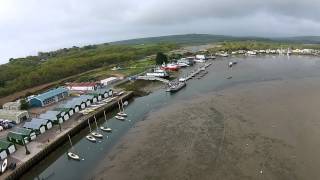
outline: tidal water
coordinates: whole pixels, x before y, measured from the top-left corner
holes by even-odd
[[[82,179],[94,171],[97,166],[117,143],[120,139],[130,128],[134,128],[135,122],[142,121],[148,114],[174,102],[178,100],[190,98],[202,94],[215,91],[220,91],[225,88],[240,84],[265,81],[297,79],[309,77],[320,77],[320,58],[307,56],[258,56],[254,57],[239,57],[223,58],[212,61],[213,65],[208,68],[209,73],[206,76],[199,80],[195,78],[187,82],[187,87],[177,93],[172,95],[168,93],[163,89],[158,90],[146,96],[137,98],[130,102],[129,106],[125,110],[128,115],[127,121],[120,121],[112,118],[116,112],[112,112],[108,113],[108,126],[113,129],[113,133],[108,133],[102,132],[105,137],[96,143],[91,143],[84,137],[89,133],[89,129],[84,129],[77,135],[72,138],[74,149],[85,159],[79,162],[68,159],[66,153],[70,148],[68,141],[53,153],[23,176],[21,179],[48,179],[52,180],[71,179]],[[236,61],[239,63],[231,68],[227,67],[229,61]],[[193,68],[186,68],[180,74],[185,74]],[[99,124],[103,124],[105,119],[99,119]],[[231,80],[226,78],[232,76]]]

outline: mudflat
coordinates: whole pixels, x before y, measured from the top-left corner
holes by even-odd
[[[95,172],[89,178],[94,179],[141,180],[146,179],[150,180],[175,179],[219,180],[224,179],[270,179],[274,180],[319,179],[320,175],[320,120],[320,78],[305,78],[303,79],[267,81],[234,86],[229,88],[177,102],[149,114],[125,135],[122,139],[104,159]]]

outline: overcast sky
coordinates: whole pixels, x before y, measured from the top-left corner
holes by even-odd
[[[39,51],[46,51],[75,45],[79,46],[89,44],[121,40],[132,38],[165,35],[193,33],[203,33],[242,36],[285,36],[308,35],[319,35],[320,29],[320,0],[315,0],[0,0],[0,63],[5,63],[11,57],[18,57],[35,54]]]

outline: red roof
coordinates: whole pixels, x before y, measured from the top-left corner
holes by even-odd
[[[66,86],[73,87],[92,87],[97,85],[97,83],[95,82],[83,82],[79,83],[71,83]]]

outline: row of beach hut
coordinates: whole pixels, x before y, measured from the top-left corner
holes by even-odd
[[[45,113],[41,114],[36,118],[32,118],[31,121],[25,122],[22,129],[17,127],[10,131],[7,136],[7,140],[0,140],[0,158],[3,159],[14,152],[15,152],[16,148],[15,144],[25,145],[36,138],[36,136],[44,133],[55,125],[57,124],[61,124],[66,121],[69,120],[72,115],[86,108],[92,104],[102,100],[103,99],[109,97],[113,95],[113,90],[99,89],[94,91],[88,93],[88,94],[73,98],[63,103],[58,106],[53,110],[46,111]]]

